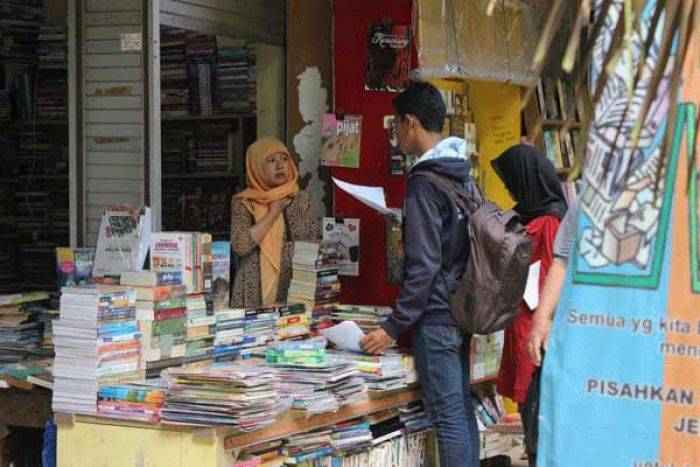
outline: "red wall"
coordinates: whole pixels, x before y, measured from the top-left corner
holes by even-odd
[[[389,176],[389,167],[387,142],[383,125],[383,116],[395,114],[390,101],[398,94],[387,92],[372,92],[364,90],[364,76],[366,68],[366,45],[370,22],[390,20],[397,24],[410,24],[412,11],[412,0],[335,0],[333,13],[334,29],[333,35],[335,112],[363,115],[360,160],[360,169],[334,168],[332,176],[353,183],[384,187],[387,194],[387,206],[402,208],[405,176]],[[360,278],[342,278],[342,300],[346,303],[382,305],[393,305],[400,288],[398,284],[389,284],[386,279],[387,275],[385,240],[385,222],[383,217],[336,188],[334,195],[334,214],[338,217],[352,217],[361,219],[360,249]],[[415,52],[410,67],[415,67]]]

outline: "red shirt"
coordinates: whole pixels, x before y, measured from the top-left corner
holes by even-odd
[[[523,301],[520,306],[521,310],[515,320],[505,329],[505,339],[503,352],[497,380],[497,390],[499,394],[506,396],[520,404],[524,403],[533,373],[536,367],[529,357],[527,351],[527,339],[533,327],[533,313]],[[539,287],[541,292],[548,271],[553,261],[553,244],[560,222],[556,217],[547,215],[536,218],[525,226],[526,230],[532,241],[531,265],[541,260]]]

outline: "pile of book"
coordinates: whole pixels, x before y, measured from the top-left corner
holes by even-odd
[[[290,303],[290,304],[277,307],[278,318],[276,328],[276,336],[279,340],[300,339],[308,337],[310,333],[308,316],[307,315],[305,305],[303,304]]]
[[[2,20],[0,31],[0,55],[7,56],[11,58],[29,58],[35,54],[38,30],[43,21],[42,0],[27,0],[20,2],[12,0],[1,0],[0,5],[0,16]]]
[[[400,420],[406,434],[421,432],[431,427],[431,424],[426,412],[422,401],[416,401],[398,408]]]
[[[163,378],[168,382],[168,389],[162,414],[162,422],[172,424],[210,426],[218,425],[235,427],[243,431],[252,431],[263,427],[275,421],[278,394],[276,388],[278,379],[273,369],[260,366],[238,364],[216,364],[203,368],[169,368],[163,372]]]
[[[186,332],[187,340],[186,356],[185,361],[188,363],[206,360],[211,360],[214,346],[214,341],[216,334],[216,317],[214,316],[213,303],[211,299],[204,294],[191,294],[186,297],[187,317],[187,328]]]
[[[406,371],[403,360],[403,355],[398,353],[374,356],[358,353],[343,351],[334,351],[333,355],[353,363],[365,382],[368,390],[375,391],[388,391],[405,388],[406,386]]]
[[[47,358],[45,359],[32,360],[13,363],[0,364],[0,382],[4,382],[8,386],[14,386],[23,389],[31,389],[31,384],[49,389],[53,388],[53,377],[52,370],[53,358]]]
[[[120,279],[121,285],[134,287],[136,295],[136,316],[141,334],[141,352],[140,357],[141,369],[145,371],[147,377],[157,376],[161,370],[167,367],[182,364],[185,351],[185,342],[187,311],[185,300],[186,287],[179,284],[179,277],[170,273],[158,273],[151,271],[123,272]]]
[[[360,450],[366,449],[372,446],[373,436],[371,430],[371,425],[370,421],[364,418],[360,418],[341,423],[333,427],[330,435],[333,452],[337,455],[348,456]]]
[[[254,113],[256,106],[256,93],[257,89],[256,82],[255,53],[249,41],[232,39],[217,35],[217,72],[218,94],[222,113]]]
[[[354,321],[366,334],[377,328],[392,312],[392,308],[384,306],[351,305],[343,304],[338,304],[333,307],[331,317],[334,324],[344,321]]]
[[[139,385],[125,385],[107,386],[99,388],[97,407],[98,415],[103,417],[146,422],[154,424],[160,422],[160,414],[164,404],[165,392],[162,388],[150,388]]]
[[[231,123],[227,122],[207,122],[200,125],[197,132],[195,144],[193,149],[187,153],[186,164],[187,171],[197,173],[213,172],[220,173],[229,171],[228,138],[228,133],[231,127]]]
[[[51,348],[43,349],[44,338],[42,318],[46,313],[50,313],[48,306],[49,294],[44,292],[0,295],[0,363],[9,363],[34,358],[40,358],[51,354]]]
[[[161,108],[163,118],[188,116],[189,112],[188,83],[187,76],[187,63],[185,49],[186,30],[168,27],[161,27],[160,31],[161,89]],[[167,161],[167,151],[164,151],[164,161]],[[163,133],[166,139],[167,133]]]
[[[210,115],[218,111],[216,96],[216,85],[212,72],[216,62],[216,37],[209,35],[188,33],[185,38],[185,46],[187,62],[187,71],[190,115]]]
[[[327,355],[325,349],[325,339],[313,339],[305,341],[280,342],[269,346],[266,358],[267,363],[275,367],[282,383],[280,391],[291,400],[292,409],[304,411],[308,417],[313,414],[337,411],[343,405],[364,400],[366,395],[364,382],[352,362]]]
[[[60,319],[54,323],[54,342],[56,355],[53,369],[54,375],[53,410],[92,414],[96,413],[97,392],[100,387],[138,380],[140,376],[139,370],[140,351],[139,332],[136,317],[136,293],[131,287],[87,285],[86,286],[64,287],[61,296]]]
[[[239,355],[245,339],[244,335],[246,311],[245,309],[225,309],[215,311],[216,327],[216,335],[214,341],[213,357],[215,361],[224,361],[236,359]]]
[[[67,44],[65,23],[58,22],[42,25],[39,29],[38,65],[40,74],[38,79],[37,100],[37,120],[62,120],[67,122],[67,101],[68,97],[67,74]]]
[[[335,245],[331,243],[307,242],[297,241],[295,245],[293,260],[293,275],[288,293],[289,301],[299,302],[304,304],[311,320],[311,329],[313,333],[331,326],[331,313],[333,308],[338,305],[340,294],[340,283],[338,278],[337,259],[337,250]]]
[[[244,341],[241,352],[241,356],[264,356],[267,349],[267,343],[273,341],[275,337],[276,326],[279,316],[276,307],[262,307],[264,308],[249,309],[245,311],[244,326]]]
[[[155,272],[165,272],[179,275],[182,284],[186,286],[188,294],[207,293],[211,291],[212,277],[211,248],[211,234],[197,232],[152,232],[150,246],[151,270]]]

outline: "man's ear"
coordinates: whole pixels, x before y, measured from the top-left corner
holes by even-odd
[[[417,130],[420,125],[420,123],[416,116],[407,113],[405,117],[408,122],[408,124],[409,128],[413,130]]]

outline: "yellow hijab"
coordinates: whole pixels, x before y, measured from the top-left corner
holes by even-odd
[[[297,169],[287,148],[281,141],[271,138],[262,138],[249,146],[246,156],[246,176],[248,188],[236,195],[253,216],[256,223],[263,219],[269,212],[269,203],[297,194],[299,190]],[[260,251],[261,292],[263,305],[273,304],[276,300],[280,274],[282,249],[285,236],[285,221],[281,214],[259,243]],[[273,188],[267,185],[263,180],[263,171],[266,158],[275,153],[284,153],[289,157],[290,165],[290,172],[288,181],[283,185]]]

